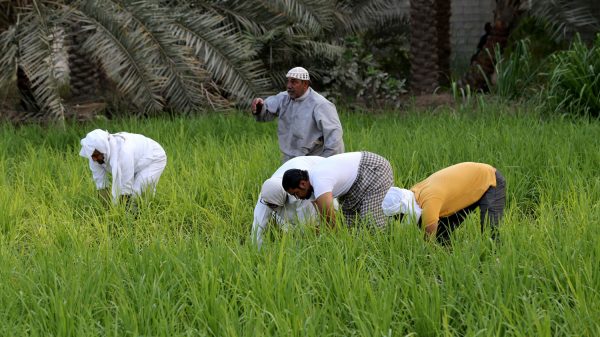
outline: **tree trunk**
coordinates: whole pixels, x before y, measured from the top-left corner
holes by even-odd
[[[448,86],[450,82],[450,57],[451,53],[450,32],[451,4],[451,0],[436,0],[435,6],[436,14],[437,42],[438,64],[438,81],[440,86]]]
[[[434,92],[439,86],[448,84],[450,75],[450,28],[451,2],[447,0],[410,0],[410,37],[411,87],[414,94],[429,94]]]
[[[489,91],[488,82],[493,82],[492,80],[495,70],[495,66],[496,62],[494,49],[498,47],[501,53],[506,46],[508,38],[512,30],[515,26],[522,13],[520,9],[521,4],[521,0],[496,0],[496,9],[494,15],[494,21],[484,46],[475,56],[469,68],[458,83],[461,88],[470,87],[472,91]]]
[[[414,94],[432,93],[439,86],[438,75],[439,67],[437,47],[437,28],[434,21],[435,15],[435,0],[410,0],[410,56],[411,76],[410,80],[411,88]]]
[[[69,54],[70,88],[71,100],[78,102],[98,99],[99,85],[99,66],[88,57],[84,52],[82,47],[86,36],[77,22],[71,25],[71,34]]]

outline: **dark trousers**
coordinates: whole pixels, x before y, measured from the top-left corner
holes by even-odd
[[[496,187],[490,187],[477,202],[447,217],[441,218],[438,222],[438,228],[436,234],[436,238],[439,243],[445,244],[449,243],[451,232],[459,226],[463,222],[466,217],[478,207],[480,208],[480,219],[481,231],[484,231],[486,222],[490,224],[492,238],[496,240],[498,236],[498,226],[503,216],[506,200],[506,193],[505,180],[500,172],[496,169]]]

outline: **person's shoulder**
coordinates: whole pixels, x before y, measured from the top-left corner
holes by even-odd
[[[319,106],[324,105],[331,106],[335,107],[335,105],[330,101],[314,89],[310,88],[311,92],[309,96],[309,100],[310,99],[314,102],[315,106]]]
[[[280,99],[290,99],[289,94],[288,95],[287,91],[282,91],[274,95],[269,97],[269,98],[272,97]]]
[[[314,100],[330,102],[330,101],[321,94],[315,90],[312,87],[309,89],[310,91],[309,97],[313,99]]]

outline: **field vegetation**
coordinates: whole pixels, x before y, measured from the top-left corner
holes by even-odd
[[[451,250],[423,241],[420,229],[393,221],[385,232],[343,229],[318,235],[303,229],[286,233],[272,229],[260,252],[250,241],[252,211],[261,184],[279,165],[275,123],[258,124],[238,111],[223,115],[145,119],[98,120],[87,124],[69,124],[63,129],[35,126],[0,125],[0,279],[0,336],[485,336],[600,336],[600,175],[600,125],[595,121],[538,115],[532,105],[517,106],[476,99],[478,106],[467,105],[428,111],[389,112],[377,114],[341,111],[346,151],[370,150],[388,158],[393,165],[396,186],[408,187],[440,168],[462,161],[487,162],[498,168],[507,179],[507,208],[498,246],[479,232],[478,217],[472,215],[455,234]],[[86,160],[78,156],[80,138],[94,128],[142,133],[162,143],[169,158],[155,198],[142,199],[136,215],[121,206],[106,206],[97,198]]]

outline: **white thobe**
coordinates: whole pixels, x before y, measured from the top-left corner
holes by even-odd
[[[93,161],[90,157],[89,164],[97,189],[102,189],[107,188],[108,182],[108,173],[112,174],[112,193],[113,201],[117,202],[119,195],[138,195],[148,188],[152,188],[153,192],[166,165],[167,157],[163,148],[155,141],[142,135],[130,133],[122,132],[121,133],[111,134],[109,138],[110,156],[103,165]]]
[[[284,231],[299,224],[309,222],[318,218],[318,212],[311,201],[298,199],[288,194],[284,206],[272,209],[261,202],[262,195],[259,195],[254,211],[254,218],[252,226],[252,237],[254,242],[260,247],[262,244],[262,236],[264,231],[267,227],[269,221],[273,216],[278,224]],[[289,169],[299,169],[306,170],[326,158],[316,156],[303,156],[293,158],[283,164],[271,177],[282,178],[285,172]]]

